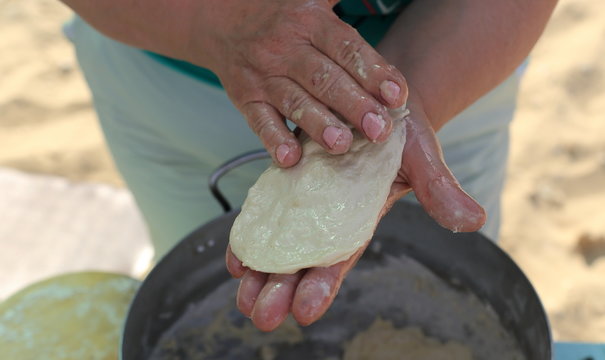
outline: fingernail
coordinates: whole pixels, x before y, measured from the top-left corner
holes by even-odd
[[[337,127],[333,126],[329,126],[324,129],[323,134],[322,136],[324,141],[328,146],[330,149],[334,148],[334,147],[341,136],[342,136],[343,130]]]
[[[375,141],[381,134],[386,125],[384,120],[381,115],[379,115],[370,112],[365,114],[362,120],[362,126],[367,136],[370,140]]]
[[[401,90],[399,86],[393,81],[386,80],[381,83],[380,87],[380,93],[383,99],[390,104],[395,104],[399,96]]]
[[[289,146],[285,144],[281,144],[277,147],[276,152],[276,156],[279,163],[283,163],[285,158],[289,154],[290,150]]]

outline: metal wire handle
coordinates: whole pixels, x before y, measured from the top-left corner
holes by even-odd
[[[222,207],[225,213],[230,212],[232,208],[228,200],[227,200],[219,189],[218,184],[219,179],[233,169],[250,162],[261,159],[270,158],[270,154],[265,149],[261,149],[245,153],[227,161],[221,165],[210,175],[208,183],[209,188],[212,194]]]

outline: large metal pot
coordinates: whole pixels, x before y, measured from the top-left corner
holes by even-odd
[[[363,257],[375,257],[377,253],[406,256],[415,259],[440,277],[472,292],[492,307],[499,316],[503,325],[518,341],[528,360],[548,360],[552,358],[552,342],[548,321],[538,295],[527,278],[511,258],[493,243],[479,233],[453,233],[439,226],[419,206],[399,201],[380,223],[372,242],[379,245]],[[228,241],[229,231],[238,211],[230,211],[193,232],[170,251],[157,265],[146,278],[131,304],[124,330],[120,356],[124,360],[148,359],[163,333],[175,323],[189,306],[202,300],[231,278],[224,267],[224,256]],[[228,162],[211,182],[211,186],[217,193],[216,181],[234,162]],[[260,157],[258,153],[245,159]],[[240,157],[236,162],[243,162]]]

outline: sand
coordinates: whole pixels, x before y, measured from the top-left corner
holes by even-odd
[[[605,342],[605,115],[605,42],[605,8],[598,1],[580,0],[563,0],[559,4],[545,34],[532,53],[532,60],[522,86],[519,102],[519,109],[512,127],[512,144],[510,165],[504,201],[502,244],[525,271],[536,287],[549,314],[556,339]]]
[[[534,50],[520,93],[518,111],[512,127],[512,143],[509,175],[504,196],[502,245],[515,259],[535,285],[546,307],[556,340],[605,342],[605,182],[605,60],[605,6],[594,0],[561,0],[543,37]],[[75,181],[89,181],[124,186],[105,146],[95,117],[88,90],[78,69],[71,46],[60,31],[61,23],[70,16],[69,10],[56,0],[0,0],[0,131],[0,166],[36,173],[59,175]]]
[[[71,14],[70,10],[57,0],[0,0],[0,87],[0,143],[2,147],[0,154],[0,165],[35,173],[54,174],[77,180],[101,182],[123,186],[123,182],[117,173],[102,138],[91,103],[90,93],[78,68],[72,46],[61,33],[61,25]]]

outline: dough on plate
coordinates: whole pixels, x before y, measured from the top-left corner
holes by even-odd
[[[400,110],[394,118],[393,132],[387,141],[381,144],[371,143],[354,129],[354,140],[348,153],[341,155],[330,155],[314,141],[308,140],[303,143],[303,156],[298,165],[284,170],[273,165],[263,173],[251,188],[230,233],[230,244],[233,252],[248,268],[269,273],[294,273],[302,268],[329,266],[347,259],[371,238],[377,224],[379,214],[384,205],[393,182],[400,167],[402,154],[405,143],[405,127],[403,118],[408,112]]]

